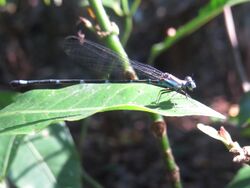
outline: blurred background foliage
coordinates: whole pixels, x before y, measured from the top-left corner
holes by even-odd
[[[243,1],[210,1],[204,0],[200,1],[190,0],[181,1],[171,0],[158,0],[128,1],[129,9],[126,9],[124,2],[116,0],[110,1],[103,1],[110,19],[118,25],[121,39],[126,46],[126,50],[130,58],[145,62],[149,62],[161,70],[172,73],[182,79],[187,75],[192,75],[198,86],[191,96],[209,105],[221,113],[231,116],[232,121],[223,124],[242,145],[249,143],[248,125],[240,129],[239,127],[249,121],[249,111],[250,101],[247,93],[243,96],[242,84],[236,71],[232,48],[229,41],[222,12],[224,5]],[[63,39],[68,35],[76,34],[79,29],[83,30],[88,39],[97,41],[92,32],[81,25],[78,16],[89,17],[87,7],[87,1],[45,0],[10,1],[0,0],[0,17],[0,97],[1,107],[6,106],[16,94],[9,93],[12,89],[8,84],[9,80],[18,79],[75,78],[81,78],[85,71],[70,63],[63,52],[61,46]],[[164,187],[168,185],[166,173],[160,151],[149,129],[151,121],[147,115],[139,112],[113,112],[93,116],[81,122],[68,123],[80,155],[84,169],[101,184],[105,187]],[[232,163],[230,155],[226,152],[224,147],[210,140],[195,129],[195,124],[200,121],[211,123],[210,119],[203,117],[168,118],[169,134],[177,162],[180,168],[184,187],[225,187],[234,176],[240,166]],[[250,35],[249,2],[232,7],[239,44],[239,50],[246,76],[250,74],[250,44],[248,40]],[[184,34],[177,44],[167,37],[174,32],[179,37],[177,28],[184,28]],[[197,22],[203,24],[193,25],[193,19],[200,19],[198,15],[210,18]],[[182,26],[188,23],[192,25],[186,28]],[[214,123],[216,127],[222,124]],[[240,108],[240,116],[237,115]],[[32,88],[25,88],[24,91]],[[80,124],[84,126],[76,126]]]

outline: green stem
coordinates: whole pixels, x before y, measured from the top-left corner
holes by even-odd
[[[184,25],[179,28],[174,36],[170,36],[165,38],[162,42],[155,44],[151,49],[151,50],[148,62],[149,64],[153,64],[154,60],[164,51],[168,49],[174,44],[183,38],[189,35],[194,32],[213,19],[221,13],[222,13],[224,6],[233,6],[242,3],[248,2],[250,0],[230,0],[214,1],[210,0],[205,6],[200,9],[198,16],[197,16],[193,19]]]
[[[121,41],[124,47],[125,45],[126,47],[127,42],[132,30],[132,14],[130,12],[129,7],[128,0],[121,0],[121,3],[125,18],[124,28],[124,32],[122,38],[121,37]]]
[[[152,118],[154,121],[153,126],[152,124],[152,129],[154,133],[154,134],[158,139],[161,145],[161,149],[163,154],[167,170],[168,170],[169,174],[169,178],[172,184],[172,187],[175,188],[182,188],[181,180],[179,170],[179,168],[175,161],[172,151],[169,141],[167,133],[167,126],[165,122],[162,117],[162,116],[156,114],[152,114]]]
[[[141,2],[141,0],[134,0],[134,1],[131,6],[130,10],[130,14],[133,15],[134,15],[138,8]]]
[[[83,186],[86,187],[91,186],[89,187],[96,188],[103,188],[103,186],[101,185],[86,172],[84,168],[82,168],[82,172]],[[80,142],[79,150],[79,154],[81,158],[83,154],[82,152],[82,149],[84,142],[85,139],[87,134],[88,126],[87,127],[88,123],[88,120],[85,120],[82,125],[81,128],[80,137],[80,139],[79,144]]]
[[[96,16],[96,18],[102,32],[105,32],[109,34],[104,38],[105,42],[109,48],[110,48],[126,59],[127,59],[127,55],[117,35],[113,32],[113,28],[111,23],[106,13],[101,0],[89,0],[89,3]],[[124,64],[124,69],[127,74],[128,72],[127,76],[132,79],[136,79],[137,77],[132,67],[130,66],[129,61],[125,61]]]
[[[133,16],[136,11],[137,10],[139,5],[141,1],[142,0],[134,0],[129,9],[129,5],[128,0],[121,0],[121,3],[123,11],[125,18],[124,29],[124,33],[121,39],[123,46],[126,46],[128,40],[130,36],[132,31],[133,21]]]
[[[127,45],[127,42],[131,34],[133,24],[132,19],[130,16],[128,16],[125,18],[125,22],[124,26],[125,25],[124,29],[124,33],[121,40],[124,47],[125,46]]]
[[[93,188],[105,188],[101,185],[95,180],[83,169],[82,168],[83,179],[85,183],[84,185],[87,187],[85,184],[87,184],[87,185],[92,187]]]
[[[112,32],[112,27],[104,8],[100,0],[89,0],[89,3],[96,16],[96,18],[99,24],[102,31],[111,33],[105,37],[105,41],[108,47],[124,57],[127,57],[126,53],[122,46],[120,41],[119,40],[118,36],[113,33]],[[165,153],[164,158],[165,159],[167,168],[170,173],[171,177],[171,181],[173,185],[174,188],[179,188],[183,187],[181,185],[179,171],[177,166],[175,163],[171,150],[166,132],[166,125],[161,115],[156,114],[152,114],[152,118],[155,122],[156,125],[163,125],[161,126],[154,126],[155,130],[155,132],[159,132],[163,129],[161,128],[164,127],[164,133],[166,134],[160,134],[163,136],[158,137],[160,141],[163,153]],[[129,63],[130,62],[126,62],[125,71],[129,70],[133,70]],[[134,71],[133,72],[135,80],[137,77]]]

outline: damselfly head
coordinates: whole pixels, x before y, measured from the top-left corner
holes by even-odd
[[[196,88],[196,85],[193,79],[189,76],[188,76],[186,77],[185,78],[185,82],[186,80],[185,86],[187,89],[191,91]]]

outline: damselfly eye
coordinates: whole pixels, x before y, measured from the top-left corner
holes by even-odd
[[[185,78],[186,82],[186,88],[191,91],[196,88],[196,85],[193,79],[189,76],[188,76]]]

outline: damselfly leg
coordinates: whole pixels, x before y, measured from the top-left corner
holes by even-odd
[[[171,92],[173,90],[167,89],[169,88],[164,88],[163,90],[162,88],[158,94],[156,100],[152,103],[159,104],[159,102],[163,94]]]

